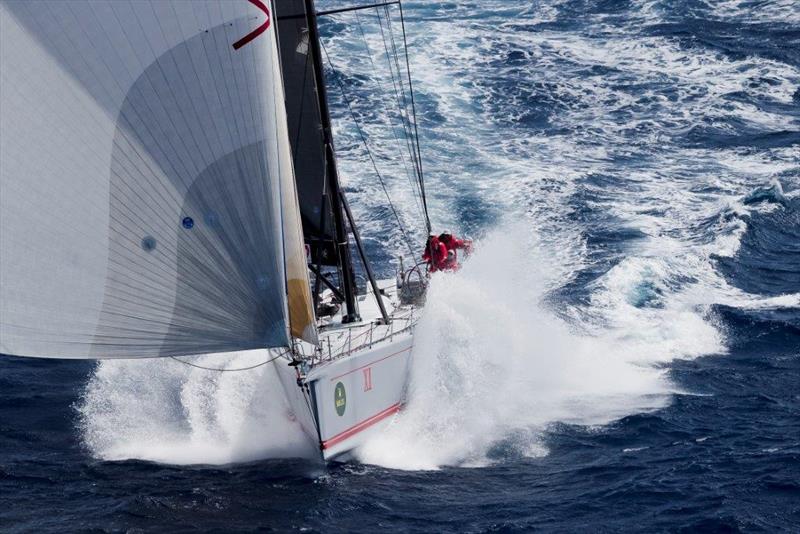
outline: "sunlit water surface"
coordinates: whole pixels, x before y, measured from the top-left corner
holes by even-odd
[[[253,530],[372,531],[390,526],[410,531],[627,530],[796,531],[800,523],[800,10],[793,1],[486,1],[478,2],[405,2],[429,202],[435,228],[448,227],[477,239],[477,251],[458,274],[434,277],[424,318],[419,326],[407,407],[387,431],[357,451],[359,462],[324,467],[274,391],[281,391],[269,366],[245,373],[211,373],[169,361],[87,363],[0,359],[0,527],[24,530]],[[328,74],[343,179],[379,274],[392,277],[401,240],[335,79],[345,88],[404,224],[420,238],[419,206],[390,122],[396,116],[386,55],[374,11],[329,18],[322,30],[335,73]],[[263,359],[263,353],[204,357],[205,364],[245,366]]]

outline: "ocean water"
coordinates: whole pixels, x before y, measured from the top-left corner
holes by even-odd
[[[386,431],[357,451],[358,461],[324,467],[271,392],[279,391],[269,368],[221,374],[188,368],[173,361],[77,362],[0,358],[0,531],[373,531],[470,532],[503,531],[800,532],[800,6],[793,0],[562,0],[409,1],[404,2],[429,202],[435,228],[450,228],[477,240],[476,251],[458,274],[435,276],[417,339],[407,407]],[[338,85],[358,117],[396,208],[412,236],[420,237],[419,206],[398,144],[392,80],[375,11],[331,16],[322,29],[331,62],[329,83],[343,178],[377,271],[390,277],[403,243]],[[203,356],[204,362],[252,363],[263,354]],[[345,3],[320,2],[321,9]]]

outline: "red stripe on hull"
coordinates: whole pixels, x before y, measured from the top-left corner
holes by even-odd
[[[332,382],[342,377],[353,373],[357,371],[373,365],[397,355],[407,352],[412,350],[413,346],[409,346],[408,348],[402,350],[388,355],[372,362],[363,365],[357,368],[333,377],[329,380]]]
[[[397,403],[369,418],[351,427],[327,440],[322,442],[321,446],[323,450],[325,450],[341,442],[370,427],[384,419],[398,412],[401,408],[401,403]]]

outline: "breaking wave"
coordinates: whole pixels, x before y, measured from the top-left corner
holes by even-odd
[[[419,112],[427,187],[434,225],[483,235],[475,254],[458,274],[435,276],[417,337],[407,406],[384,435],[377,436],[357,453],[363,462],[407,469],[486,465],[506,455],[538,456],[547,453],[547,430],[557,423],[599,426],[627,415],[661,408],[682,391],[669,379],[670,361],[726,352],[727,331],[715,313],[719,305],[748,310],[800,309],[800,293],[788,292],[785,275],[765,290],[758,262],[741,262],[740,253],[778,246],[758,234],[759,224],[796,225],[799,169],[796,105],[800,91],[800,69],[784,56],[758,52],[756,35],[731,43],[724,24],[697,29],[691,18],[676,22],[664,2],[640,0],[624,13],[592,8],[581,2],[511,2],[491,0],[474,16],[471,4],[415,4],[407,18]],[[87,445],[96,456],[107,459],[140,458],[171,463],[223,463],[314,451],[273,394],[281,389],[271,368],[218,375],[168,362],[103,362],[98,365],[79,408]],[[416,235],[422,232],[413,185],[406,182],[404,164],[391,149],[394,135],[374,96],[393,82],[386,72],[371,72],[354,18],[343,19],[326,45],[364,127],[402,219]],[[338,152],[350,200],[381,277],[393,273],[390,258],[402,241],[336,88],[331,91]],[[691,4],[712,20],[738,20],[740,12],[764,21],[791,19],[793,2],[783,0],[754,10],[746,0]],[[377,64],[382,50],[366,15],[361,19]],[[214,358],[213,362],[251,362],[258,356],[242,354]],[[730,276],[737,265],[753,272]],[[585,32],[565,29],[579,21]],[[797,238],[791,228],[776,235]]]
[[[284,399],[282,387],[271,364],[244,372],[212,372],[187,366],[172,360],[147,360],[109,361],[99,362],[77,408],[80,415],[84,442],[94,456],[106,460],[138,459],[171,464],[225,464],[283,457],[317,457],[312,443],[291,416]],[[193,363],[218,368],[239,368],[264,361],[270,358],[265,350],[209,355],[192,359]]]
[[[491,462],[497,448],[507,453],[535,457],[547,453],[544,431],[555,422],[597,426],[630,414],[662,408],[676,391],[663,364],[675,358],[686,358],[724,350],[722,335],[704,311],[688,302],[677,302],[662,306],[647,305],[661,281],[649,265],[621,265],[607,274],[598,293],[604,326],[597,335],[586,331],[585,325],[570,323],[548,305],[549,288],[559,282],[560,266],[551,264],[549,255],[541,242],[520,248],[520,226],[484,238],[476,253],[458,274],[434,277],[423,321],[417,333],[408,405],[384,434],[373,439],[360,450],[359,458],[365,462],[406,469],[432,469],[444,465],[480,466]]]

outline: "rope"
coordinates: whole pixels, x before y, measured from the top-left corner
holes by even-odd
[[[414,125],[415,137],[419,161],[420,185],[422,192],[421,198],[423,203],[428,231],[430,231],[431,227],[428,211],[425,191],[424,186],[424,178],[422,170],[422,165],[421,154],[417,124],[416,110],[412,80],[411,82],[410,65],[408,51],[408,46],[406,34],[402,2],[398,3],[400,14],[403,38],[405,57],[412,108],[412,112],[414,120]]]
[[[177,357],[171,356],[171,359],[188,366],[208,371],[221,372],[238,372],[251,370],[268,364],[284,356],[290,352],[286,351],[266,361],[247,367],[230,369],[228,368],[214,368],[208,367],[182,360]]]
[[[397,80],[395,77],[391,59],[381,18],[380,10],[376,8],[375,12],[379,27],[388,65],[395,97],[400,115],[401,121],[405,136],[406,144],[414,166],[415,174],[418,181],[419,173],[419,164],[417,160],[417,155],[413,148],[413,131],[411,131],[408,109],[405,93],[405,89],[402,82],[402,74],[395,54],[395,65],[397,68]],[[391,27],[389,16],[387,10],[387,26]],[[393,40],[391,49],[396,50]],[[421,210],[424,218],[424,211]],[[398,81],[399,83],[399,93],[398,90]]]
[[[411,256],[415,257],[414,249],[403,224],[392,202],[382,176],[378,168],[367,141],[366,137],[354,112],[338,72],[333,65],[324,43],[321,43],[323,52],[336,80],[351,116],[354,122],[362,142],[367,150],[367,154],[371,162],[392,213],[397,222],[405,242],[409,249]]]
[[[414,175],[413,177],[402,151],[398,152],[413,192],[416,193],[419,189],[416,181],[417,175],[417,166],[413,159],[412,149],[408,139],[408,132],[396,88],[394,74],[389,63],[392,82],[394,86],[394,95],[398,108],[400,124],[406,137],[405,142],[414,163]],[[380,81],[377,68],[373,60],[372,53],[363,28],[359,14],[356,11],[356,19],[360,32],[373,72],[373,76],[383,101],[387,95]],[[402,144],[396,132],[395,122],[392,118],[393,113],[389,113],[391,131],[398,145]],[[424,218],[424,212],[421,204],[416,195],[414,197],[415,205]]]
[[[399,64],[397,53],[397,49],[391,26],[391,19],[387,6],[384,11],[385,11],[387,22],[387,29],[389,33],[392,52],[391,57],[388,47],[379,8],[375,9],[388,64],[397,100],[398,108],[402,107],[401,116],[403,119],[403,126],[406,137],[407,148],[415,166],[415,173],[419,181],[420,169],[419,156],[413,148],[413,132],[410,121],[406,96],[402,78],[402,71]],[[392,55],[397,72],[397,84],[395,81],[394,71],[392,69]],[[397,96],[397,89],[398,83],[400,88],[399,92],[400,96]],[[420,188],[420,197],[423,191]],[[426,215],[423,209],[423,217]]]

